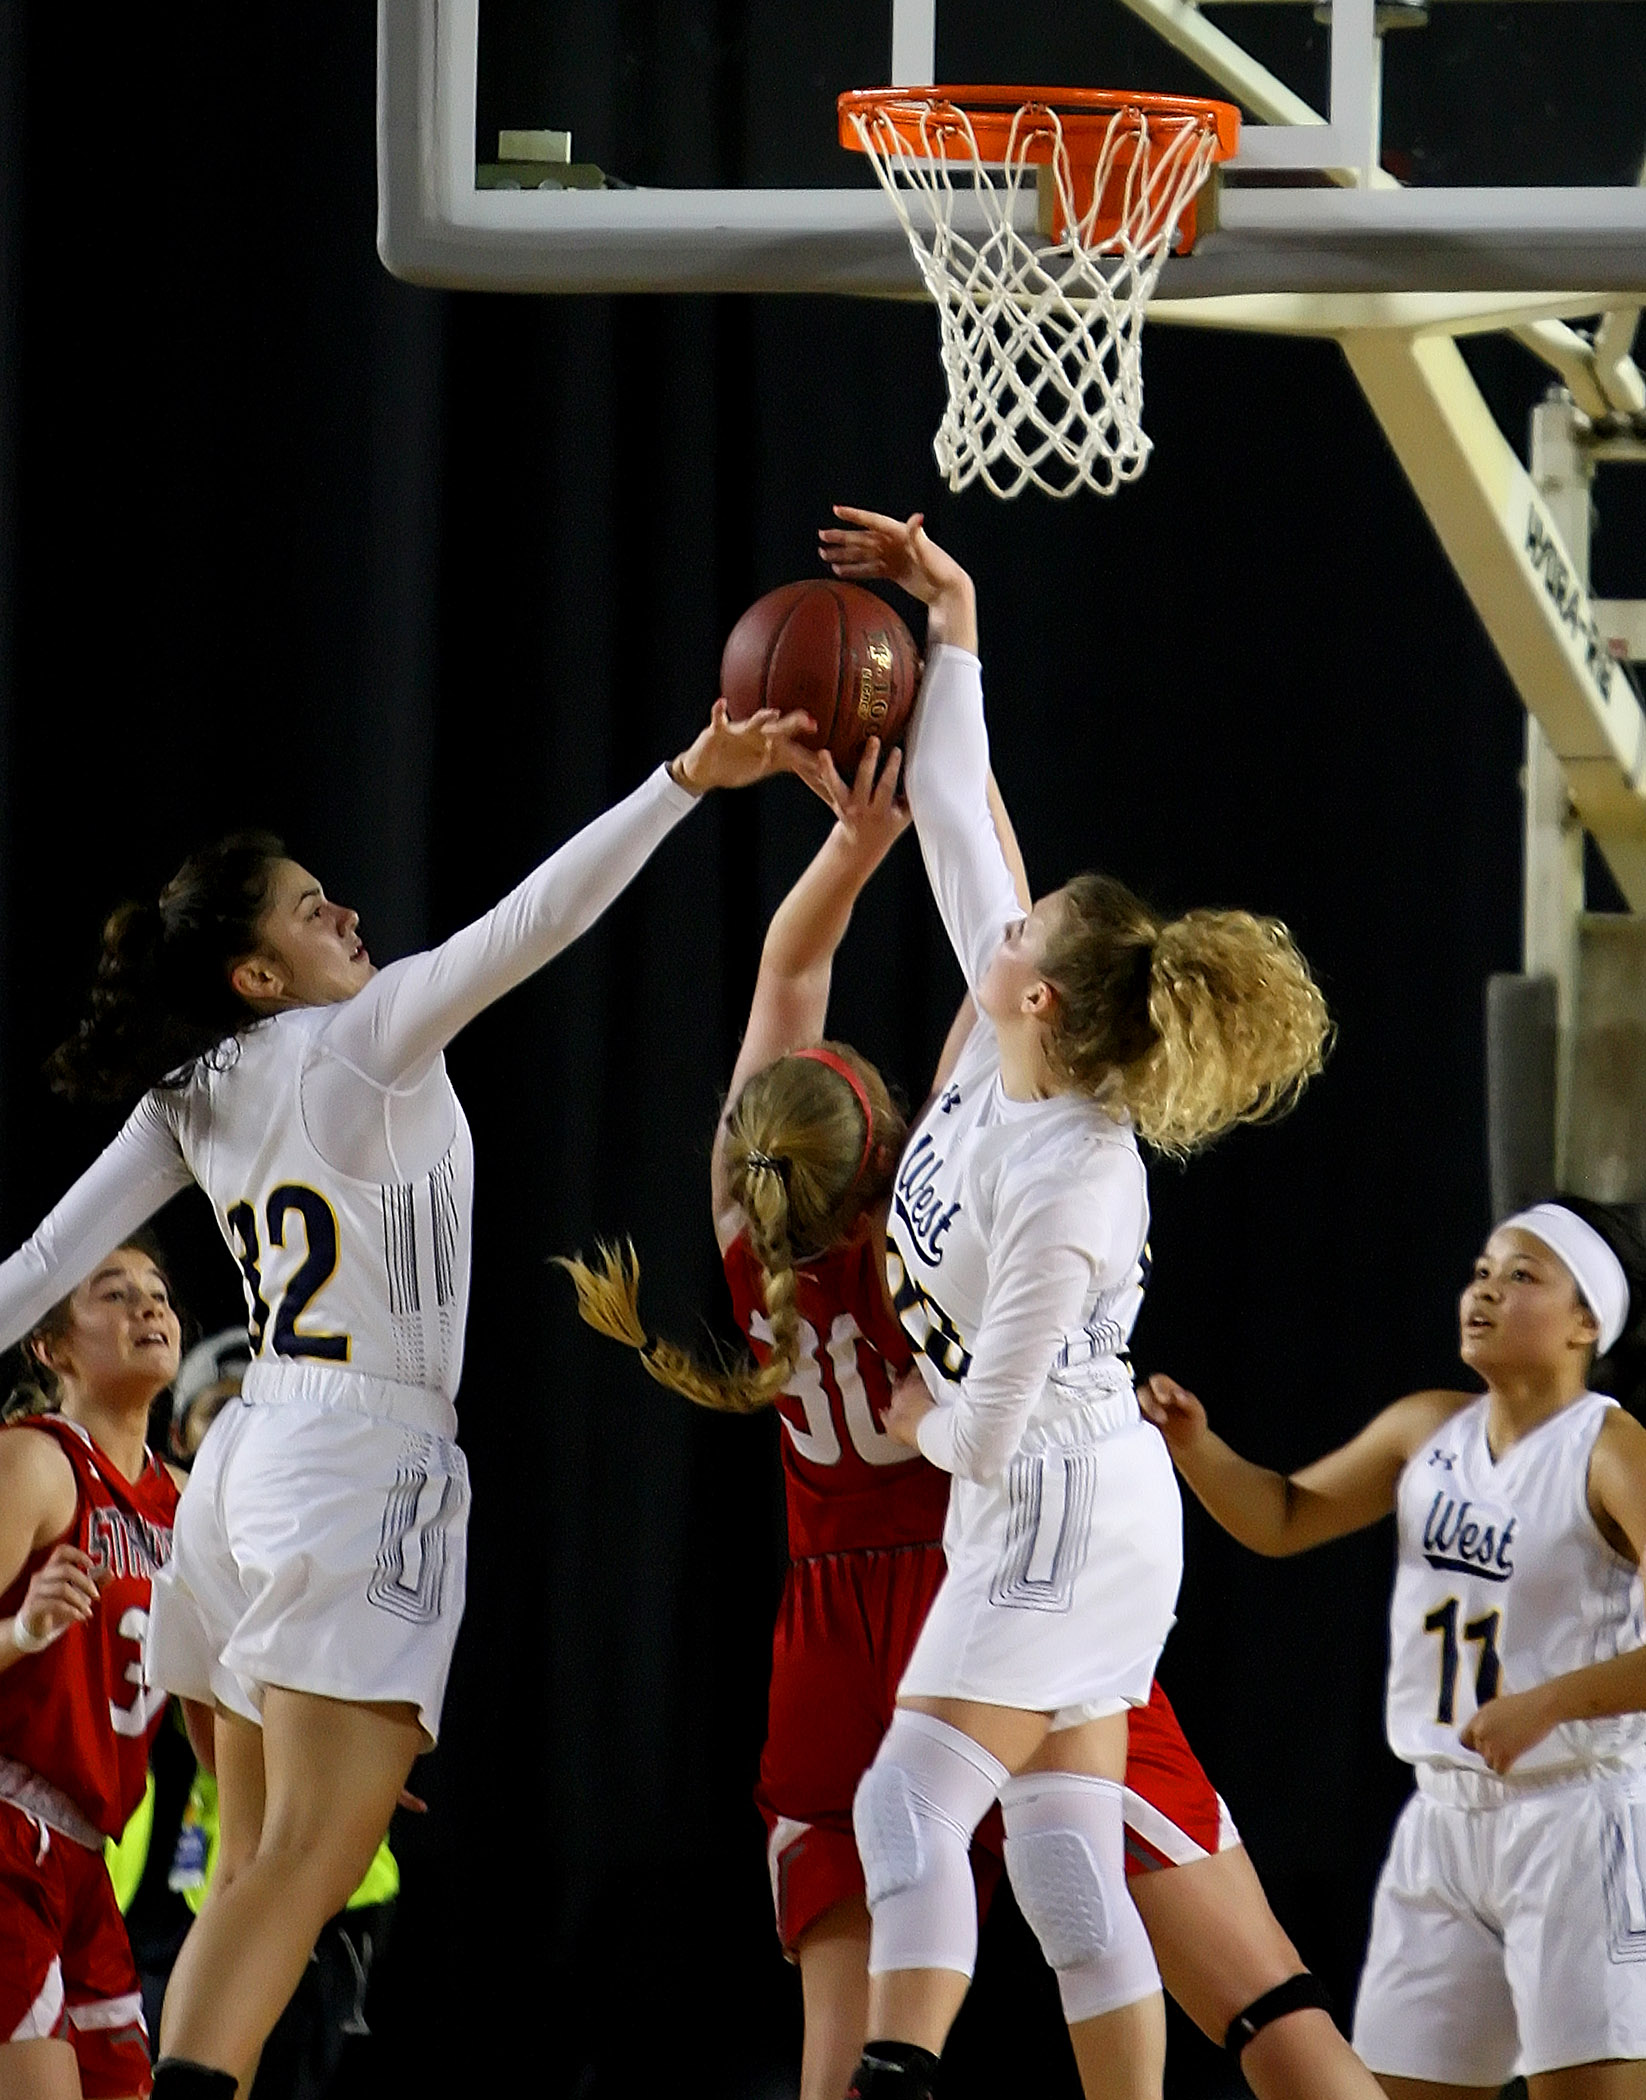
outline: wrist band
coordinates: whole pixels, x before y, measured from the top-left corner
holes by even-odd
[[[12,1619],[11,1637],[14,1646],[22,1654],[38,1653],[51,1645],[66,1629],[66,1625],[41,1634],[36,1634],[27,1628],[21,1610]]]

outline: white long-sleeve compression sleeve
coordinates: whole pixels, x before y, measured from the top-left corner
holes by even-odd
[[[975,654],[942,644],[929,657],[907,744],[904,782],[928,876],[945,928],[970,989],[975,990],[1008,925],[1023,915],[988,805],[989,744],[984,716],[980,662]]]
[[[637,790],[580,830],[490,911],[434,949],[391,963],[358,995],[334,1009],[322,1032],[326,1047],[348,1065],[385,1088],[406,1083],[480,1011],[539,969],[586,931],[635,876],[667,833],[695,806],[696,799],[659,767]]]
[[[80,1284],[113,1249],[192,1180],[175,1135],[154,1093],[143,1097],[116,1138],[72,1186],[25,1244],[0,1265],[0,1347],[9,1347],[24,1338],[51,1307]]]
[[[1003,1202],[991,1237],[987,1287],[970,1366],[955,1398],[923,1416],[917,1436],[922,1452],[941,1469],[978,1482],[998,1477],[1016,1450],[1064,1338],[1080,1327],[1095,1284],[1120,1255],[1117,1239],[1131,1232],[1141,1190],[1142,1168],[1135,1154],[1116,1148],[1090,1165],[1079,1181],[1044,1182],[1031,1170]]]

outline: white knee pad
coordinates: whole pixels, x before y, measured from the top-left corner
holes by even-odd
[[[1006,1768],[965,1734],[928,1715],[899,1708],[874,1762],[860,1781],[854,1801],[854,1828],[863,1864],[872,1925],[869,1971],[873,1974],[917,1968],[946,1968],[970,1977],[975,1966],[977,1937],[976,1895],[969,1862],[970,1836],[1008,1778]]]
[[[1123,1789],[1114,1781],[1070,1773],[1038,1772],[1011,1779],[1001,1793],[1007,1871],[1020,1908],[1057,1976],[1066,2019],[1072,2024],[1124,2007],[1160,1991],[1160,1978],[1148,1936],[1127,1889],[1124,1865]]]

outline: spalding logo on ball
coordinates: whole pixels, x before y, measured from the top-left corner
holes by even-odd
[[[921,665],[912,637],[900,616],[871,590],[833,579],[813,579],[783,586],[761,597],[739,620],[724,645],[720,686],[733,719],[743,720],[763,707],[810,713],[818,728],[810,744],[830,751],[839,770],[849,777],[869,736],[878,736],[886,748],[900,741],[916,695]]]

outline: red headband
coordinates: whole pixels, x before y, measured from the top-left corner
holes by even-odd
[[[827,1048],[813,1047],[791,1053],[797,1057],[818,1062],[840,1075],[850,1087],[862,1112],[865,1124],[864,1148],[853,1180],[860,1177],[869,1160],[873,1148],[875,1123],[873,1108],[867,1090],[858,1074],[845,1059]]]

